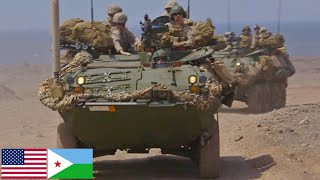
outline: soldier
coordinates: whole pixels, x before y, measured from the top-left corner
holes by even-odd
[[[108,6],[107,10],[108,16],[106,20],[106,25],[111,27],[113,23],[113,18],[115,14],[122,12],[122,8],[120,6],[116,5],[112,5]]]
[[[162,14],[161,16],[170,16],[171,9],[175,6],[179,4],[174,0],[169,0],[166,6],[165,5],[165,10]],[[192,26],[194,23],[191,19],[185,18],[184,19],[184,23],[190,26]]]
[[[169,16],[170,14],[171,9],[176,5],[177,5],[177,2],[174,0],[169,0],[166,5],[164,9],[166,10],[162,13],[161,17],[162,16]]]
[[[161,49],[159,50],[158,50],[154,53],[152,58],[155,63],[154,67],[158,68],[165,67],[169,67],[170,65],[171,64],[165,62],[168,62],[168,57],[166,51],[165,51]]]
[[[272,34],[272,33],[268,31],[266,27],[261,27],[260,31],[258,32],[260,33],[259,37],[260,39],[263,38],[265,39],[271,36]]]
[[[181,5],[175,5],[171,10],[170,15],[170,19],[173,21],[170,23],[168,23],[169,29],[169,36],[170,40],[168,41],[172,42],[173,47],[177,48],[184,47],[188,47],[190,48],[194,47],[195,41],[193,32],[190,26],[185,24],[184,22],[184,18],[186,18],[186,13]]]
[[[252,49],[256,49],[257,47],[257,43],[259,39],[260,31],[260,26],[256,24],[255,23],[253,30],[254,28],[255,33],[253,35],[251,46],[250,48]]]
[[[240,44],[240,48],[250,48],[252,41],[252,39],[251,30],[249,26],[245,26],[242,30],[242,34],[240,36],[241,39]]]
[[[233,50],[233,48],[235,44],[234,39],[235,41],[235,33],[233,32],[227,32],[224,34],[224,38],[223,38],[227,45],[228,46],[220,51],[229,51]]]
[[[114,15],[113,20],[114,27],[112,27],[111,32],[111,36],[113,40],[114,45],[117,52],[117,53],[129,56],[132,54],[128,52],[131,47],[132,47],[132,43],[137,49],[140,49],[141,47],[141,41],[135,37],[135,35],[126,28],[125,25],[127,21],[127,15],[123,13],[118,13]]]

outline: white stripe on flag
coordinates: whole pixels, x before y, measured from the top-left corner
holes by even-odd
[[[3,168],[1,169],[6,168],[12,168],[17,167],[15,168],[26,167],[31,167],[29,168],[33,167],[31,168],[43,167],[47,167],[47,165],[2,165],[1,167]]]
[[[45,160],[26,160],[23,162],[28,163],[47,163],[47,161]]]
[[[45,169],[38,169],[40,170],[34,169],[2,169],[1,172],[47,172],[47,170]]]
[[[26,155],[23,157],[28,158],[47,158],[47,155],[40,156]]]
[[[28,155],[31,154],[47,154],[47,151],[24,151],[25,156],[27,153]]]
[[[1,177],[42,177],[47,178],[47,175],[45,174],[1,174]]]

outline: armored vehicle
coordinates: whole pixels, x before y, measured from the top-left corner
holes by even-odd
[[[129,153],[148,153],[150,148],[161,148],[162,154],[172,154],[190,157],[199,166],[201,178],[216,178],[219,173],[219,126],[218,121],[215,117],[222,103],[230,105],[232,98],[232,91],[229,84],[220,83],[217,76],[207,60],[212,55],[213,50],[204,48],[177,52],[166,49],[147,52],[142,52],[129,56],[108,54],[102,55],[91,54],[90,45],[82,44],[60,44],[58,22],[58,0],[51,0],[53,23],[53,78],[46,80],[40,87],[38,91],[41,102],[46,106],[59,112],[63,120],[57,129],[57,148],[93,148],[95,157],[105,155],[113,155],[117,149],[125,150]],[[59,58],[60,47],[67,48],[73,48],[79,51],[71,62],[60,69]],[[158,33],[159,28],[163,18],[155,20],[145,27]],[[150,47],[143,47],[149,49],[155,47],[150,43]],[[144,38],[148,37],[145,32]]]
[[[248,54],[243,54],[244,51],[234,49],[231,51],[216,51],[213,56],[217,64],[224,65],[228,70],[230,79],[237,82],[235,100],[241,101],[246,103],[250,112],[259,113],[281,108],[286,105],[286,95],[287,79],[295,73],[295,69],[286,52],[283,52],[283,48],[273,49],[271,50],[266,48],[257,50]]]

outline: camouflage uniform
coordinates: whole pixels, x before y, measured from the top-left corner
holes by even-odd
[[[176,24],[173,22],[167,24],[169,28],[169,32],[164,34],[164,35],[162,38],[164,44],[166,45],[170,43],[183,43],[183,47],[194,47],[195,43],[195,38],[194,33],[191,27],[185,23],[185,19],[182,20],[184,20],[183,24]],[[170,19],[173,21],[173,14],[180,13],[182,14],[183,18],[186,18],[186,14],[184,10],[180,5],[175,5],[171,10],[170,15]]]
[[[254,34],[253,34],[251,46],[250,48],[254,49],[258,47],[257,46],[259,39],[259,32],[258,32]],[[260,30],[260,26],[259,26],[256,24],[253,29],[256,31],[256,30]]]
[[[224,34],[224,38],[223,38],[226,43],[227,46],[223,49],[219,51],[230,51],[234,49],[234,41],[233,43],[235,36],[236,35],[232,32],[227,32]]]
[[[114,46],[117,52],[119,53],[124,52],[128,52],[132,46],[132,44],[136,46],[140,44],[141,44],[140,40],[135,37],[135,35],[126,28],[125,28],[122,30],[121,30],[116,27],[112,27],[111,30],[111,36],[113,40]],[[117,13],[114,17],[113,22],[116,23],[121,23],[125,24],[127,20],[127,16],[123,13]]]
[[[114,45],[117,52],[124,51],[129,51],[129,50],[132,46],[132,44],[136,46],[137,44],[141,43],[139,39],[136,38],[134,34],[127,29],[127,28],[122,31],[114,27],[112,27],[111,32],[111,36],[113,40]]]
[[[250,48],[251,46],[252,40],[251,29],[247,26],[243,28],[242,32],[243,32],[240,36],[241,39],[240,44],[240,48]]]
[[[172,23],[167,24],[169,27],[170,36],[174,38],[174,39],[176,38],[178,42],[184,42],[184,46],[187,47],[193,47],[195,43],[194,34],[192,29],[189,25],[183,24],[185,25],[175,25]],[[175,39],[174,41],[176,41]]]
[[[266,40],[267,39],[271,36],[272,36],[272,33],[267,31],[268,30],[264,27],[261,27],[260,32],[259,30],[260,35],[259,33],[259,38],[257,42],[257,47],[260,48],[266,48],[262,46]]]

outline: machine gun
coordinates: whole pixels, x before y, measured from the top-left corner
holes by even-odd
[[[144,23],[140,22],[142,33],[142,39],[141,37],[142,47],[145,49],[143,50],[148,52],[151,49],[155,49],[163,47],[161,40],[163,33],[168,32],[169,30],[168,26],[164,24],[170,22],[170,21],[169,17],[165,16],[163,16],[159,17],[152,21],[150,19],[147,13],[144,17]]]
[[[60,41],[60,49],[67,50],[81,51],[82,50],[86,51],[94,48],[89,44],[83,43],[73,40],[66,38],[61,38]]]
[[[95,58],[99,57],[99,54],[94,48],[91,44],[88,44],[73,40],[66,38],[61,38],[60,41],[60,49],[63,50],[69,50],[77,52],[83,51],[87,51],[89,53]]]

